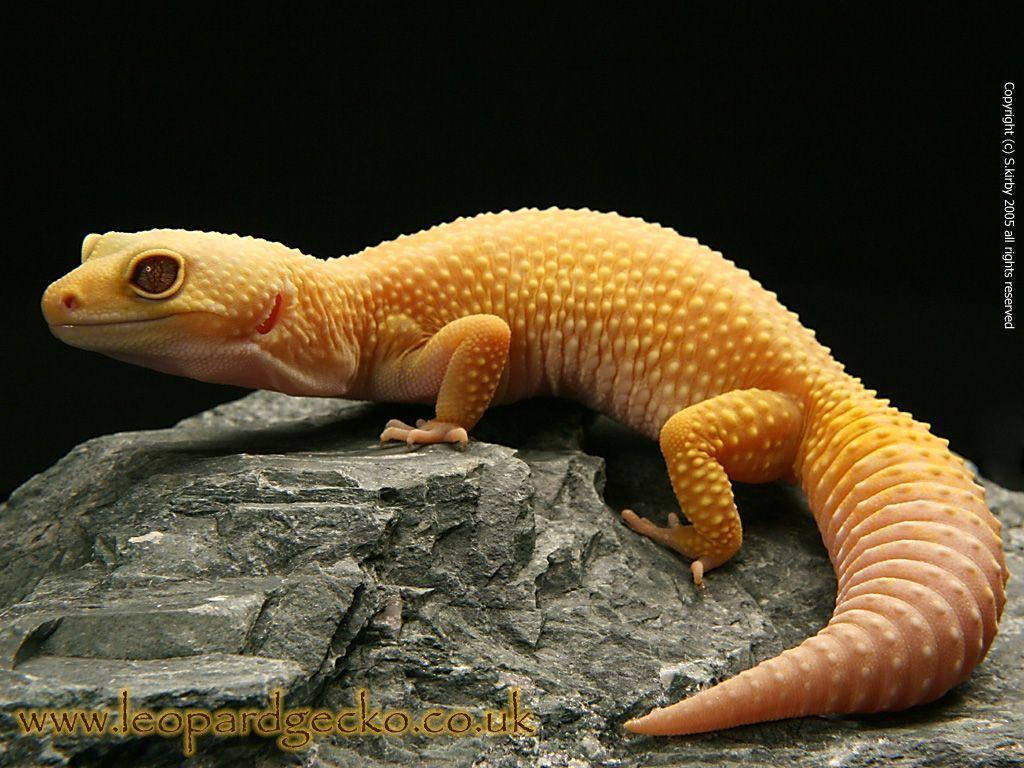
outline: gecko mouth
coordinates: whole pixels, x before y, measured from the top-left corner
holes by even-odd
[[[223,319],[214,313],[203,311],[195,311],[167,315],[159,317],[99,322],[59,323],[48,323],[49,330],[55,337],[72,346],[101,352],[110,349],[126,349],[144,345],[151,345],[161,340],[197,335],[201,336],[216,335],[217,323]],[[179,329],[178,323],[185,323]]]
[[[108,328],[154,322],[176,316],[174,315],[169,315],[158,318],[148,318],[132,320],[116,321],[83,322],[79,323],[49,323],[50,330],[57,329],[91,328],[98,327]]]
[[[123,326],[128,326],[159,322],[177,318],[205,315],[212,317],[220,317],[214,313],[201,310],[195,311],[179,312],[157,317],[107,321],[89,321],[74,323],[48,323],[49,329],[102,328],[111,329]]]

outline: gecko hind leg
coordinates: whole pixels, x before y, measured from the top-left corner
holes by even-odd
[[[704,573],[724,563],[738,551],[742,543],[742,529],[729,478],[744,482],[768,482],[784,476],[792,468],[802,423],[802,410],[790,396],[774,391],[750,389],[731,391],[690,406],[678,412],[665,423],[660,434],[660,444],[675,494],[682,510],[692,524],[684,526],[676,513],[669,515],[669,526],[659,526],[627,509],[622,511],[622,518],[631,529],[692,559],[691,570],[695,584],[702,587]]]

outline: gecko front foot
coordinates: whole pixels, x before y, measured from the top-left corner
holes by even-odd
[[[692,559],[691,572],[696,586],[703,587],[703,572],[720,564],[709,557],[703,557],[699,554],[700,544],[700,537],[693,525],[683,525],[677,513],[670,513],[668,517],[668,526],[659,526],[648,519],[638,516],[632,509],[623,509],[620,516],[630,529],[684,555]]]
[[[468,442],[468,434],[465,428],[453,423],[430,420],[417,420],[415,428],[397,419],[393,419],[387,422],[386,427],[380,437],[381,442],[394,441],[402,441],[410,445],[442,443],[440,442],[457,443],[463,446]]]

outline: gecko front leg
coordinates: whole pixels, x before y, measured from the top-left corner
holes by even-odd
[[[466,444],[469,432],[490,405],[507,363],[511,332],[507,323],[496,315],[478,314],[460,318],[447,324],[418,349],[412,351],[396,362],[390,374],[404,399],[421,399],[436,395],[436,414],[433,419],[418,421],[414,427],[397,420],[389,421],[380,438],[382,442],[393,440],[416,444],[447,442]]]

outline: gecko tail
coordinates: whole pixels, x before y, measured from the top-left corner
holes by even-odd
[[[803,668],[813,669],[813,654],[808,645],[812,639],[712,687],[666,707],[657,709],[644,716],[626,722],[624,727],[635,733],[649,735],[678,735],[702,733],[758,722],[825,713],[828,708],[827,693]]]
[[[999,521],[988,511],[983,491],[963,462],[922,424],[893,408],[851,378],[842,376],[818,385],[811,394],[796,469],[838,577],[838,594],[833,617],[819,633],[785,652],[708,689],[624,724],[632,732],[653,735],[692,734],[789,717],[893,711],[935,700],[968,676],[991,647],[1005,602],[1006,569],[1001,546]]]

